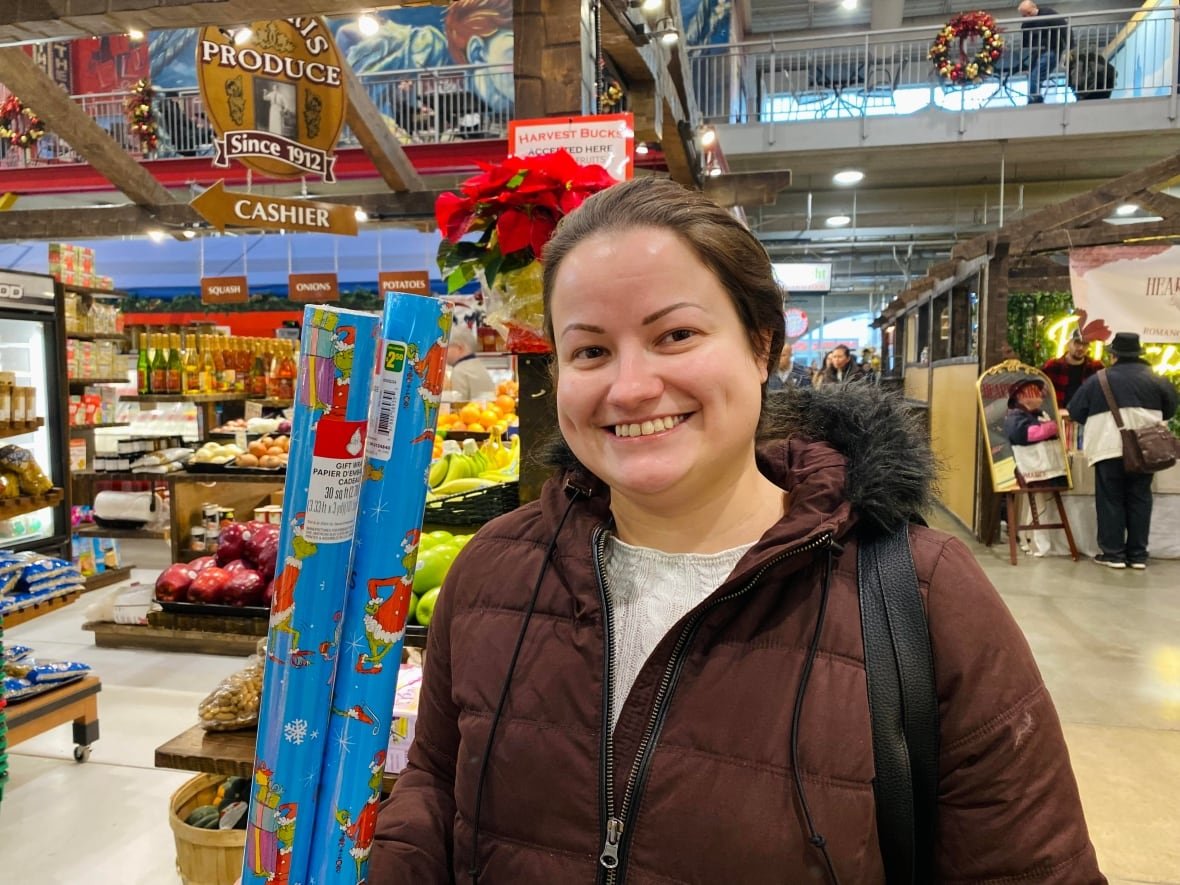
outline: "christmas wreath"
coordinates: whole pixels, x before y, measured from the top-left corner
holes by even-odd
[[[959,14],[950,19],[932,43],[928,55],[939,75],[953,83],[973,83],[993,73],[995,64],[1002,55],[1004,42],[994,18],[984,11],[973,11]],[[957,57],[952,57],[952,44],[957,44],[958,52]],[[979,47],[969,51],[969,44]]]
[[[146,79],[139,79],[127,101],[127,110],[131,131],[139,140],[141,151],[145,156],[156,150],[158,143],[158,126],[153,108],[154,89]]]
[[[37,115],[29,108],[25,106],[17,96],[9,95],[0,106],[0,139],[6,139],[12,146],[28,149],[37,143],[45,134],[45,127]]]

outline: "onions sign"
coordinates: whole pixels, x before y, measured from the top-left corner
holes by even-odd
[[[198,44],[197,65],[200,89],[208,117],[216,133],[214,166],[225,168],[231,159],[271,178],[296,178],[311,174],[333,183],[334,152],[344,121],[347,102],[340,56],[334,40],[320,17],[297,17],[286,20],[252,22],[247,33],[214,27],[203,28]]]

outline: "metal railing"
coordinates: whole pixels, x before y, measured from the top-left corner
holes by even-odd
[[[938,75],[928,55],[939,26],[822,37],[778,39],[690,49],[692,76],[703,119],[713,123],[778,123],[872,116],[899,116],[931,109],[958,111],[989,107],[1015,107],[1038,102],[1053,103],[1163,96],[1176,96],[1177,48],[1180,43],[1180,11],[1170,5],[1150,10],[1134,9],[999,21],[1006,44],[991,73],[970,84],[953,85]],[[969,55],[981,48],[980,41],[969,41],[965,48]],[[958,58],[958,44],[952,43],[952,56]]]
[[[512,65],[468,65],[363,75],[359,77],[392,132],[404,144],[417,144],[504,138],[513,115],[513,74]],[[199,92],[192,90],[158,90],[154,101],[158,143],[150,156],[161,158],[212,156],[213,135]],[[126,92],[75,96],[76,103],[131,154],[146,156],[138,137],[130,130]],[[0,166],[81,161],[66,143],[50,131],[29,151],[0,144]],[[341,136],[339,146],[356,146],[359,142],[347,126]],[[0,102],[8,95],[7,90],[0,86]]]

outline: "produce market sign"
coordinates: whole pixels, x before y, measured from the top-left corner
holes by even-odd
[[[216,133],[214,167],[227,168],[231,159],[271,178],[295,178],[311,174],[333,183],[334,152],[345,118],[347,100],[339,51],[322,18],[296,17],[291,19],[252,22],[246,39],[241,32],[209,26],[201,31],[197,51],[198,81],[206,112]]]
[[[430,295],[430,279],[428,271],[404,271],[400,272],[379,272],[379,291],[382,296],[394,292],[425,295]]]
[[[288,295],[289,300],[299,302],[325,303],[339,301],[340,297],[337,275],[333,273],[302,273],[304,274],[289,274]]]
[[[249,299],[248,279],[244,276],[230,276],[226,277],[201,277],[201,295],[202,303],[208,305],[217,305],[247,303]]]
[[[622,114],[582,116],[509,121],[509,154],[522,158],[548,153],[563,147],[581,165],[602,165],[617,182],[632,178],[634,167],[634,119],[631,113]]]
[[[302,200],[250,195],[226,190],[223,182],[219,182],[198,195],[191,203],[192,207],[213,226],[222,232],[228,227],[243,227],[266,230],[291,230],[356,236],[359,230],[354,207],[341,204],[325,203]]]

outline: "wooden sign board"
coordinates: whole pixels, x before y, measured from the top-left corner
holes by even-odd
[[[233,227],[273,230],[302,231],[356,236],[359,230],[354,206],[246,194],[226,190],[222,180],[192,199],[191,205],[203,218],[220,231]]]
[[[424,295],[431,295],[429,272],[425,271],[400,271],[398,272],[385,272],[379,273],[379,291],[381,295],[396,292]]]
[[[201,295],[202,303],[208,305],[218,305],[247,303],[250,299],[247,278],[243,276],[228,276],[224,277],[201,277]]]
[[[200,32],[196,60],[200,90],[206,113],[216,133],[214,167],[227,168],[231,159],[264,175],[276,178],[297,178],[311,174],[331,183],[334,179],[335,148],[344,123],[347,101],[340,54],[330,31],[320,17],[300,16],[289,19],[250,22],[248,34],[242,29],[207,27]]]
[[[339,301],[340,295],[337,275],[333,273],[302,273],[304,274],[289,274],[288,296],[289,300],[296,302],[329,303]]]

